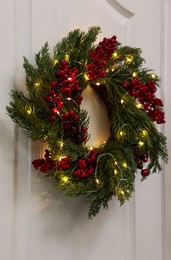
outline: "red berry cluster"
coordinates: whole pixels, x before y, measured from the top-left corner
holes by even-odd
[[[79,125],[79,115],[74,112],[73,110],[69,110],[68,112],[62,114],[62,118],[63,128],[68,135],[68,136],[72,138],[72,140],[73,140],[77,142],[81,142],[86,141],[87,137],[87,128]]]
[[[50,152],[47,148],[45,151],[45,156],[44,154],[45,159],[41,159],[33,160],[32,163],[35,169],[36,169],[44,173],[48,172],[49,171],[55,167],[56,165],[54,161],[50,158]]]
[[[156,90],[155,81],[153,80],[151,80],[146,83],[145,84],[141,82],[139,78],[137,78],[130,81],[131,82],[125,81],[122,85],[130,95],[136,98],[143,107],[149,116],[155,121],[159,124],[165,123],[165,115],[163,111],[160,109],[163,107],[163,103],[161,100],[161,99],[155,97]]]
[[[95,49],[90,51],[90,57],[91,63],[87,64],[86,69],[87,67],[88,73],[89,74],[87,74],[90,80],[93,80],[98,78],[102,78],[106,76],[105,68],[108,60],[110,59],[113,53],[116,49],[116,45],[117,41],[116,40],[116,36],[111,37],[113,38],[104,38]]]
[[[88,158],[82,159],[78,159],[78,165],[77,170],[74,171],[74,175],[77,177],[82,178],[89,177],[95,170],[97,162],[97,158],[100,153],[100,152],[96,150],[92,150],[91,152],[90,150],[90,154]]]
[[[69,68],[69,64],[66,60],[62,60],[59,65],[58,69],[55,73],[56,80],[51,82],[50,83],[50,90],[44,99],[49,105],[49,108],[51,113],[49,119],[49,121],[55,121],[57,115],[60,111],[64,105],[64,99],[70,101],[70,98],[72,98],[76,104],[80,105],[83,98],[80,94],[81,90],[79,86],[79,82],[76,78],[78,71],[75,67],[71,69]]]
[[[55,77],[57,78],[57,82],[55,87],[54,85],[54,89],[58,90],[60,88],[62,93],[67,97],[72,97],[72,95],[81,91],[81,89],[79,86],[79,82],[76,77],[78,72],[78,69],[75,67],[71,69],[69,68],[69,64],[67,61],[63,60],[62,60],[59,65],[59,67],[57,71],[55,73]]]
[[[51,113],[50,114],[49,121],[55,121],[56,119],[56,117],[59,112],[63,106],[64,104],[62,100],[62,97],[53,90],[51,89],[48,94],[49,95],[46,95],[44,99],[48,104],[49,102],[49,108]],[[51,85],[55,84],[55,82],[51,82],[50,85],[53,86]]]
[[[137,165],[137,169],[141,169],[141,174],[143,177],[147,177],[150,173],[151,172],[147,169],[142,168],[144,167],[144,163],[148,162],[148,158],[147,154],[140,153],[138,146],[139,145],[135,145],[134,148],[134,155],[135,161]]]
[[[59,170],[66,170],[70,168],[70,162],[69,164],[70,159],[71,158],[67,157],[65,158],[64,158],[58,163],[57,168]]]

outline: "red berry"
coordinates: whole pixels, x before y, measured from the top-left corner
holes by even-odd
[[[81,130],[83,132],[87,132],[87,128],[86,127],[82,127]]]
[[[54,96],[55,96],[55,91],[54,90],[50,90],[49,93],[49,95]]]
[[[141,175],[144,177],[148,176],[150,173],[151,172],[147,169],[142,169],[141,171]]]
[[[78,121],[79,120],[79,116],[76,114],[73,115],[73,120],[76,121]]]
[[[143,162],[147,162],[148,161],[148,157],[144,157],[143,160]]]
[[[54,116],[50,116],[49,119],[49,121],[55,121],[56,119],[56,117]]]
[[[52,107],[54,108],[51,108],[51,112],[54,114],[57,114],[58,111],[56,107]]]
[[[56,86],[57,82],[56,81],[52,81],[51,83],[50,81],[50,86],[52,87]]]

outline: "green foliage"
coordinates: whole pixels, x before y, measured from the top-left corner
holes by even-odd
[[[35,61],[36,65],[34,66],[24,57],[24,67],[26,75],[26,85],[27,93],[25,94],[16,90],[11,91],[11,100],[6,109],[8,114],[17,125],[22,128],[25,134],[32,139],[46,141],[53,161],[57,166],[61,161],[63,155],[70,160],[70,168],[64,169],[60,169],[56,166],[48,171],[47,175],[55,179],[57,188],[63,190],[67,196],[75,197],[81,195],[89,204],[89,212],[88,216],[91,218],[97,214],[101,207],[108,208],[108,202],[113,196],[117,197],[121,204],[130,198],[134,188],[134,182],[137,169],[137,161],[136,156],[148,156],[147,168],[152,173],[162,170],[160,159],[167,163],[168,156],[167,151],[166,138],[163,134],[159,132],[154,122],[147,114],[143,108],[137,108],[137,101],[133,96],[129,95],[123,87],[125,81],[131,82],[134,73],[144,85],[152,79],[152,71],[143,67],[144,60],[141,56],[141,49],[117,44],[116,54],[106,61],[106,76],[102,78],[97,78],[93,80],[86,79],[87,71],[86,64],[90,62],[89,52],[96,48],[95,42],[100,31],[100,27],[92,27],[86,33],[79,30],[75,30],[71,32],[56,45],[54,49],[54,56],[50,57],[48,42],[43,46],[39,53],[35,55]],[[80,158],[87,160],[90,156],[90,151],[86,144],[87,139],[81,143],[72,139],[72,135],[64,130],[62,115],[71,110],[80,117],[77,127],[81,127],[88,128],[89,119],[86,111],[79,106],[75,101],[78,96],[78,92],[74,93],[74,100],[68,99],[65,93],[59,94],[63,102],[63,106],[55,121],[49,121],[50,113],[49,106],[45,99],[51,89],[50,83],[56,80],[55,72],[59,70],[60,60],[65,60],[68,62],[70,69],[77,68],[78,70],[77,79],[81,88],[80,93],[89,85],[96,91],[103,101],[106,107],[110,124],[110,137],[106,143],[93,149],[99,151],[95,168],[92,174],[86,178],[79,178],[74,175],[74,171],[78,169],[78,161]],[[155,86],[159,87],[159,79],[155,74]],[[146,176],[141,177],[144,180]]]

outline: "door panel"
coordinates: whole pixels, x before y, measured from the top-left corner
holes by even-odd
[[[5,241],[0,234],[0,244],[4,246],[0,258],[4,260],[35,260],[39,259],[62,260],[97,260],[143,260],[152,259],[159,260],[164,259],[163,234],[163,188],[163,174],[150,176],[147,181],[141,183],[138,173],[136,181],[136,191],[131,200],[121,207],[115,198],[110,202],[108,211],[102,210],[92,221],[87,218],[87,206],[83,202],[82,198],[72,199],[64,197],[63,193],[56,191],[52,182],[33,170],[31,166],[31,160],[40,156],[44,149],[44,145],[37,142],[32,143],[24,136],[20,130],[15,130],[12,123],[3,110],[1,113],[8,132],[1,130],[3,152],[1,157],[4,172],[3,181],[2,197],[6,196],[5,203],[2,199],[2,211],[6,211],[7,217],[2,219],[2,231],[6,231],[9,238]],[[76,0],[72,1],[68,0],[46,0],[36,1],[6,0],[0,12],[7,29],[3,31],[2,38],[7,36],[7,31],[11,32],[6,39],[6,45],[1,41],[0,47],[4,60],[7,52],[9,56],[4,65],[0,60],[3,73],[1,77],[3,88],[4,97],[0,105],[4,110],[4,105],[9,103],[9,92],[12,87],[24,91],[25,74],[22,68],[23,61],[22,56],[26,56],[34,64],[34,55],[47,40],[52,53],[55,44],[70,31],[77,28],[87,31],[90,26],[99,25],[102,31],[97,40],[117,34],[118,42],[142,48],[144,57],[147,61],[147,66],[154,69],[162,77],[163,61],[163,40],[162,36],[163,16],[163,5],[161,0],[142,1],[124,0],[90,0],[84,1]],[[94,113],[103,114],[100,124],[105,124],[106,118],[100,102],[92,93],[88,93],[85,98],[84,107],[88,110],[90,117],[90,129],[92,143],[105,138],[104,130],[99,133],[99,122],[92,119]],[[11,15],[7,22],[6,16],[7,10]],[[163,96],[163,88],[157,95]],[[8,253],[7,244],[12,249]],[[10,166],[7,162],[8,158],[11,162]],[[9,76],[15,80],[9,81]],[[154,10],[155,5],[155,16],[153,16]]]

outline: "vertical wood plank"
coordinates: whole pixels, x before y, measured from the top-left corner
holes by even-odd
[[[13,21],[14,18],[13,13],[13,0],[1,1],[0,16],[0,87],[0,152],[0,163],[1,167],[0,174],[0,258],[6,260],[12,259],[12,248],[13,214],[13,184],[14,162],[14,129],[13,124],[9,117],[6,114],[5,108],[9,101],[9,94],[10,90],[13,86],[14,80],[14,61],[13,50],[14,46]]]
[[[13,259],[18,260],[28,260],[29,227],[30,228],[29,218],[31,195],[31,151],[30,140],[22,133],[20,129],[16,129],[15,134],[16,138],[15,161],[15,184],[14,188],[15,198],[15,208],[14,229],[13,240],[14,238],[13,253]],[[25,91],[25,74],[23,68],[23,56],[29,57],[31,48],[31,1],[27,0],[26,1],[16,0],[14,7],[14,13],[15,17],[14,22],[14,41],[15,71],[14,69],[15,75],[14,79],[15,81],[15,88],[21,91]]]
[[[137,177],[136,183],[135,206],[135,219],[136,223],[135,230],[135,237],[136,259],[140,260],[153,259],[158,260],[163,259],[163,253],[164,255],[163,246],[163,196],[163,171],[159,174],[154,174],[150,176],[142,183]],[[162,63],[162,56],[163,52],[162,47],[162,39],[162,9],[161,0],[155,1],[140,1],[137,5],[135,29],[135,40],[136,46],[141,48],[143,52],[143,56],[146,60],[146,66],[153,69],[160,77],[164,76],[161,73],[163,64]],[[163,86],[161,84],[161,90],[158,91],[158,95],[161,96]],[[155,12],[155,16],[152,16],[153,12]],[[157,28],[157,32],[155,32],[155,28]]]
[[[5,0],[2,5],[0,11],[0,30],[1,34],[0,49],[1,58],[0,65],[0,80],[2,88],[0,90],[1,109],[0,114],[0,125],[1,151],[0,158],[2,162],[0,198],[0,205],[2,212],[0,226],[0,245],[3,245],[0,255],[1,260],[35,260],[39,259],[62,260],[95,260],[111,259],[122,260],[141,260],[152,259],[159,260],[163,259],[162,222],[163,207],[162,194],[162,175],[152,176],[143,184],[136,180],[136,192],[131,201],[120,208],[116,198],[110,202],[108,211],[101,211],[99,215],[91,221],[87,219],[87,207],[82,204],[82,198],[74,199],[65,198],[63,194],[56,192],[52,182],[31,169],[31,142],[19,131],[14,131],[13,122],[5,115],[5,107],[9,101],[9,93],[14,84],[16,89],[25,90],[25,76],[22,67],[23,60],[22,55],[26,56],[32,63],[34,55],[47,40],[51,48],[64,36],[71,30],[78,28],[85,30],[94,25],[101,25],[102,33],[99,38],[116,34],[121,42],[127,44],[135,44],[143,49],[143,55],[147,60],[147,64],[160,74],[162,54],[160,41],[162,34],[159,28],[157,36],[154,31],[155,27],[161,28],[161,0],[141,1],[135,4],[134,0],[129,1],[134,4],[135,18],[126,17],[110,6],[107,0],[89,0],[85,1],[75,0],[43,0],[39,1]],[[169,119],[169,88],[167,84],[165,88],[167,109],[167,116]],[[33,156],[43,153],[41,149],[36,143],[32,145]],[[170,178],[166,177],[166,204],[169,200],[169,190]],[[170,234],[167,230],[167,260],[170,259],[169,242]],[[169,227],[169,207],[166,211],[166,222]],[[165,79],[168,85],[169,79],[169,70],[167,70]],[[170,128],[166,127],[166,133],[169,137]],[[150,16],[154,11],[154,4],[156,17]],[[123,10],[125,1],[121,1]],[[168,65],[170,60],[166,53]],[[166,51],[168,52],[168,46],[166,43]],[[136,240],[134,244],[134,231]]]
[[[121,260],[133,260],[134,249],[133,246],[134,235],[132,231],[134,224],[132,221],[132,210],[128,202],[120,208],[119,204],[115,199],[110,202],[110,206],[108,211],[101,211],[99,215],[91,221],[87,219],[87,207],[82,203],[82,198],[74,199],[65,198],[63,194],[55,191],[50,180],[46,180],[39,174],[33,171],[32,174],[32,199],[30,213],[30,234],[31,240],[29,244],[29,254],[28,259],[34,260],[39,259],[44,260],[48,258],[55,260],[57,256],[60,260],[100,259],[111,260],[111,256]],[[34,2],[32,6],[32,55],[39,50],[44,43],[48,41],[51,48],[64,36],[71,30],[78,28],[86,31],[90,26],[97,25],[101,26],[103,33],[99,37],[117,35],[120,41],[127,42],[127,29],[130,28],[129,32],[134,32],[127,24],[130,19],[120,14],[105,1],[96,0],[96,1],[62,1],[52,1],[43,0],[40,7],[39,2]],[[34,145],[33,151],[36,154],[42,153]]]
[[[171,205],[170,201],[171,195],[171,170],[170,172],[171,166],[171,159],[170,161],[171,155],[171,119],[170,115],[171,107],[171,93],[170,89],[171,75],[170,71],[171,65],[171,30],[170,26],[171,22],[171,2],[169,1],[162,1],[164,6],[164,12],[165,16],[163,17],[164,21],[164,33],[163,31],[164,37],[164,82],[163,80],[164,90],[165,109],[166,111],[166,121],[167,123],[164,129],[165,133],[167,137],[168,146],[169,154],[169,159],[168,163],[165,167],[164,183],[165,187],[165,206],[164,204],[165,209],[164,213],[165,225],[165,234],[165,241],[164,239],[165,245],[165,260],[170,260],[171,258],[171,249],[170,245],[171,237]]]

